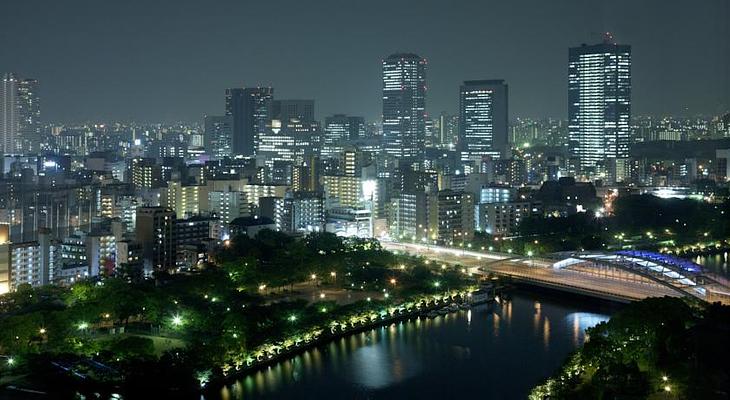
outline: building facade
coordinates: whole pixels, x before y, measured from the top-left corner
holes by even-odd
[[[425,74],[426,60],[414,54],[399,53],[388,56],[383,62],[383,129],[384,149],[386,153],[400,159],[404,159],[419,163],[423,162],[425,147],[426,113],[425,108],[426,87]]]
[[[568,83],[569,141],[572,156],[578,159],[580,175],[591,178],[604,176],[612,181],[621,181],[627,178],[630,137],[631,103],[631,46],[614,44],[612,37],[607,36],[603,43],[572,48],[569,52]]]
[[[4,74],[0,86],[0,153],[9,154],[38,153],[40,149],[41,134],[40,117],[40,101],[38,91],[38,81],[34,79],[23,79],[12,73]]]
[[[233,155],[251,156],[255,155],[258,137],[265,132],[272,115],[273,88],[258,88],[236,88],[226,89],[225,100],[225,114],[232,118],[232,138],[231,143]]]
[[[226,115],[224,116],[205,116],[204,121],[204,145],[206,152],[210,155],[212,159],[223,159],[221,158],[232,156],[233,152],[232,144],[233,130],[233,115]]]
[[[506,157],[508,150],[508,85],[502,80],[479,80],[477,81],[465,81],[460,88],[460,115],[459,126],[460,132],[459,143],[461,162],[471,161],[477,166],[484,155],[496,158]]]

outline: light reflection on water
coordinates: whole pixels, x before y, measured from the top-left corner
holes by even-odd
[[[501,304],[485,305],[435,318],[406,321],[349,336],[307,351],[298,356],[242,378],[221,391],[221,398],[233,400],[255,398],[315,398],[319,399],[460,396],[474,395],[483,398],[525,398],[529,389],[557,369],[567,355],[585,340],[584,329],[608,319],[608,313],[586,306],[579,301],[559,301],[536,294],[516,292],[510,300],[502,299]]]
[[[728,259],[729,255],[728,251],[723,253],[718,254],[703,256],[696,256],[692,261],[705,267],[709,271],[716,273],[730,279],[730,270],[728,267]]]
[[[577,346],[582,345],[586,339],[585,330],[609,319],[608,315],[583,312],[576,312],[568,315],[566,318],[567,324],[573,325],[572,326],[573,343]]]

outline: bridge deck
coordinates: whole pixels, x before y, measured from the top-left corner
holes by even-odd
[[[383,242],[383,246],[390,250],[397,250],[426,257],[431,260],[452,264],[458,263],[469,269],[470,272],[483,274],[492,273],[504,275],[535,284],[572,292],[593,295],[597,297],[628,301],[660,296],[679,296],[678,292],[660,284],[590,274],[572,270],[552,268],[552,262],[547,260],[518,258],[503,254],[493,253],[479,253],[468,251],[462,251],[441,247],[410,244]]]

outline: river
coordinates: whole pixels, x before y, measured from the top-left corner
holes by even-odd
[[[220,398],[233,400],[255,398],[282,399],[288,398],[327,399],[433,398],[468,397],[495,399],[524,399],[531,388],[556,371],[567,356],[585,341],[585,329],[609,318],[616,306],[575,297],[535,291],[515,290],[499,302],[434,318],[405,321],[346,337],[307,351],[298,356],[247,376],[221,390]]]
[[[609,318],[620,306],[577,297],[533,290],[515,290],[499,303],[479,306],[468,311],[461,311],[432,319],[410,320],[343,338],[307,351],[295,357],[244,377],[222,389],[216,399],[235,400],[258,398],[271,399],[338,399],[445,398],[525,399],[530,389],[555,372],[568,355],[585,341],[585,329]],[[729,277],[728,252],[691,259],[714,273]]]
[[[728,268],[728,260],[729,254],[727,252],[720,253],[711,255],[697,256],[691,260],[701,265],[707,270],[730,279],[730,271]]]

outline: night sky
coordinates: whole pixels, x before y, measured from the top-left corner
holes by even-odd
[[[601,32],[612,31],[618,43],[633,45],[633,114],[718,114],[730,109],[730,0],[518,1],[452,1],[294,0],[224,1],[152,0],[94,1],[4,0],[0,14],[0,70],[40,79],[43,120],[57,122],[102,121],[200,121],[203,114],[222,114],[225,87],[273,85],[276,98],[315,98],[318,119],[333,113],[348,113],[379,121],[381,110],[381,59],[395,51],[414,52],[428,59],[427,80],[427,110],[432,114],[457,111],[459,83],[464,80],[504,78],[510,86],[510,115],[518,116],[567,118],[567,47],[601,41]]]

